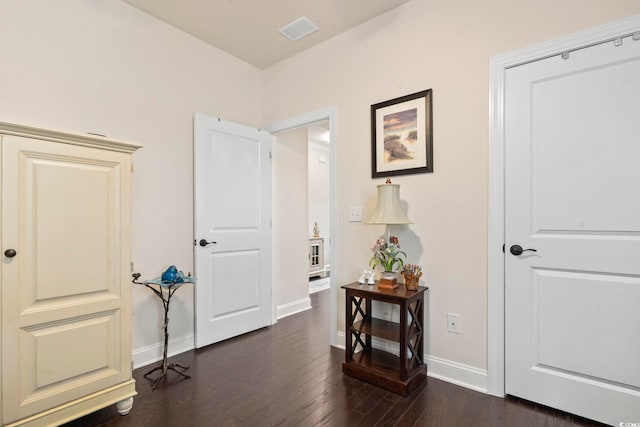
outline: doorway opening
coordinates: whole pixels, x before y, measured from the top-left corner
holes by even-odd
[[[329,107],[272,124],[266,129],[275,135],[273,161],[274,191],[273,223],[274,251],[273,296],[273,322],[277,322],[278,314],[285,313],[288,304],[293,304],[294,311],[303,311],[305,302],[294,295],[284,295],[291,290],[286,285],[280,286],[281,280],[303,286],[305,291],[297,290],[299,296],[303,293],[310,306],[309,291],[310,265],[309,255],[310,241],[314,234],[315,223],[318,222],[318,235],[329,245],[320,252],[318,248],[315,253],[322,256],[323,260],[313,259],[326,274],[329,285],[330,315],[330,345],[339,347],[337,325],[337,299],[338,295],[336,279],[339,269],[338,258],[339,249],[336,244],[337,228],[336,142],[336,107]],[[328,183],[324,187],[328,194],[324,197],[329,213],[322,220],[319,213],[313,214],[316,218],[310,217],[310,201],[309,152],[328,174]],[[324,154],[319,154],[317,148],[309,143],[309,133],[315,130],[331,142],[323,148]],[[279,252],[293,246],[302,248],[303,261],[298,259],[299,254]],[[288,257],[295,257],[296,263],[277,262],[279,258],[283,259]],[[291,181],[297,179],[296,174],[304,179],[303,183]],[[304,144],[286,144],[286,140],[292,142],[296,140]],[[319,156],[324,156],[324,164],[318,161]],[[295,221],[296,230],[291,229]],[[291,162],[305,162],[300,165]]]
[[[309,294],[324,291],[330,289],[330,263],[331,241],[328,234],[330,227],[329,191],[330,161],[329,157],[330,145],[329,121],[325,120],[311,125],[307,128],[308,138],[308,212],[309,252],[308,256],[309,266]]]

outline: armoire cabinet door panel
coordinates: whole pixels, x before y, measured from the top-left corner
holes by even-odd
[[[14,136],[2,136],[2,243],[16,250],[17,256],[5,259],[2,268],[2,423],[15,421],[117,385],[131,378],[129,247],[129,211],[130,154],[89,147]]]
[[[32,200],[25,200],[20,208],[27,222],[27,235],[33,248],[33,264],[35,268],[31,278],[37,300],[108,290],[114,292],[115,268],[114,260],[118,259],[117,246],[117,228],[114,202],[117,190],[118,165],[113,163],[87,164],[88,159],[61,158],[56,160],[40,159],[22,154],[25,174],[19,178],[27,187],[27,192],[32,195]]]
[[[103,388],[125,381],[129,374],[121,371],[120,360],[116,357],[120,345],[116,337],[120,321],[120,312],[112,312],[79,319],[69,319],[64,322],[21,329],[19,357],[24,364],[35,368],[26,371],[19,379],[20,405],[29,407],[35,411],[41,411],[81,397]]]
[[[87,295],[83,295],[64,297],[39,301],[33,304],[26,309],[21,311],[17,324],[20,328],[44,324],[50,321],[51,317],[61,316],[62,320],[81,317],[105,311],[112,311],[121,308],[121,298],[113,294],[105,292],[100,292]]]

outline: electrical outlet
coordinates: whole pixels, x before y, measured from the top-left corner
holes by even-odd
[[[461,331],[460,318],[459,314],[452,313],[448,313],[447,316],[447,331],[451,333],[461,334]]]
[[[349,221],[352,222],[361,222],[362,220],[362,207],[358,206],[356,207],[349,207]]]

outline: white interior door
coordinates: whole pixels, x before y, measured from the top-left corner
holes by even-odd
[[[640,211],[640,43],[627,36],[620,47],[611,42],[572,52],[567,60],[559,56],[508,69],[505,82],[505,197],[506,393],[613,425],[640,420]],[[510,253],[512,245],[535,249],[517,256]]]
[[[269,325],[272,317],[271,284],[271,167],[270,155],[272,136],[267,132],[207,116],[196,114],[194,124],[195,147],[194,152],[195,219],[196,323],[196,347],[201,347]]]

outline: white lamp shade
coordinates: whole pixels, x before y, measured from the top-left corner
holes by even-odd
[[[412,223],[402,209],[400,201],[399,192],[400,186],[397,184],[382,184],[377,186],[378,190],[378,196],[376,208],[366,223],[371,224],[412,224]]]

